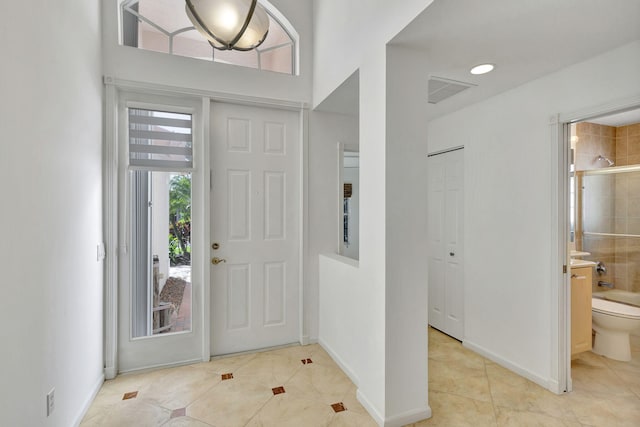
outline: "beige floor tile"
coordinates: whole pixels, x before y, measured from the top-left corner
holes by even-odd
[[[142,388],[139,393],[138,398],[171,410],[182,408],[188,406],[221,381],[220,375],[210,372],[206,372],[200,369],[195,369],[189,366],[165,370],[163,375],[158,377],[153,381]]]
[[[233,372],[258,356],[257,352],[252,354],[246,354],[234,356],[227,356],[219,358],[215,358],[209,362],[195,364],[190,366],[195,369],[200,369],[220,375],[227,373]]]
[[[234,378],[249,380],[262,384],[270,389],[276,387],[284,385],[297,371],[303,367],[302,363],[296,358],[293,358],[286,355],[273,354],[272,352],[265,352],[257,355],[256,357],[237,369],[233,372]]]
[[[454,394],[465,397],[481,401],[490,402],[491,398],[488,379],[485,373],[484,365],[480,368],[464,366],[463,364],[459,364],[431,359],[429,361],[429,390]]]
[[[335,414],[333,418],[329,424],[329,427],[378,427],[377,423],[367,414],[363,414],[356,412],[346,409],[348,410]]]
[[[266,386],[249,381],[236,378],[219,383],[192,404],[187,407],[187,416],[220,427],[237,427],[244,426],[273,396],[272,390]]]
[[[522,411],[509,408],[505,408],[497,407],[497,425],[500,427],[579,427],[583,426],[576,420],[568,420],[555,418],[546,414],[528,411]]]
[[[288,393],[284,393],[273,397],[248,423],[246,427],[269,427],[273,426],[284,427],[299,427],[303,426],[316,427],[323,427],[328,426],[333,417],[334,413],[330,406],[321,403],[317,401],[300,398],[292,395]]]
[[[348,411],[366,415],[368,417],[370,417],[367,411],[357,399],[357,388],[355,385],[351,384],[348,391],[345,394],[339,401],[343,403],[345,407]]]
[[[85,418],[81,424],[82,427],[125,427],[129,426],[144,427],[153,427],[163,425],[170,417],[171,411],[148,403],[144,401],[135,399],[124,401],[108,410],[101,411]]]
[[[312,356],[313,364],[318,364],[332,367],[336,367],[337,365],[329,355],[322,347],[318,345],[313,346]]]
[[[297,396],[312,400],[318,400],[328,405],[342,401],[346,393],[350,390],[352,390],[353,384],[347,376],[336,366],[330,366],[313,363],[313,364],[302,366],[291,379],[284,384],[285,388],[288,392]]]
[[[554,394],[534,383],[496,364],[488,364],[486,369],[494,405],[515,411],[540,413],[550,417],[559,418],[572,421],[578,421],[571,408],[567,406],[566,396]]]
[[[186,416],[184,417],[180,417],[172,419],[166,423],[161,427],[215,427],[210,424],[205,423]]]
[[[579,368],[572,368],[573,389],[588,392],[597,397],[602,397],[606,398],[611,396],[626,397],[635,397],[631,391],[609,367],[602,368],[596,367],[581,367]]]
[[[415,427],[439,426],[444,427],[497,427],[493,406],[490,402],[480,401],[452,394],[435,392],[431,391],[429,394],[429,401],[432,412],[432,418],[414,424]]]
[[[640,425],[640,400],[634,397],[617,397],[613,396],[608,398],[585,391],[574,388],[574,391],[567,396],[568,405],[570,405],[577,418],[582,424],[591,426],[632,427],[636,427]]]

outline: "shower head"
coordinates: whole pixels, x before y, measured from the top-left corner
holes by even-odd
[[[607,157],[601,155],[600,154],[596,160],[596,161],[600,161],[603,160],[607,162],[608,162],[608,166],[613,166],[614,164],[614,162]]]

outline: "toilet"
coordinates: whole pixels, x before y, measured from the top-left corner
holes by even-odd
[[[596,333],[595,340],[592,351],[597,354],[616,360],[623,361],[631,361],[630,339],[629,334],[635,331],[640,332],[640,307],[623,304],[616,302],[598,298],[592,298],[592,326]]]

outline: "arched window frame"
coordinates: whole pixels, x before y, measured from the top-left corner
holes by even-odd
[[[289,37],[290,41],[265,48],[259,47],[255,49],[257,56],[257,67],[249,67],[264,70],[262,67],[261,54],[291,45],[291,70],[288,74],[294,75],[299,75],[299,34],[287,18],[272,4],[266,0],[259,0],[259,2],[266,10],[271,20],[275,21]],[[174,55],[174,38],[183,33],[196,29],[192,26],[180,28],[174,31],[169,31],[138,12],[135,7],[141,0],[123,0],[120,4],[120,32],[120,45],[126,45],[125,40],[124,15],[128,13],[152,27],[167,37],[169,45],[169,54]],[[211,60],[216,62],[215,49],[211,48]],[[245,65],[231,63],[231,65],[243,66]],[[198,59],[202,58],[191,57]]]

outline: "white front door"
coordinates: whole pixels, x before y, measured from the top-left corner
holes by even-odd
[[[463,261],[464,257],[463,236],[463,167],[464,151],[458,150],[429,157],[428,166],[429,170],[428,193],[428,232],[429,254],[428,258],[429,276],[429,324],[455,338],[462,340],[464,332],[464,292]]]
[[[211,257],[220,259],[219,263],[211,266],[211,355],[227,354],[291,343],[299,341],[300,179],[300,145],[299,112],[217,103],[213,103],[211,111],[211,163],[212,167],[211,226]]]

